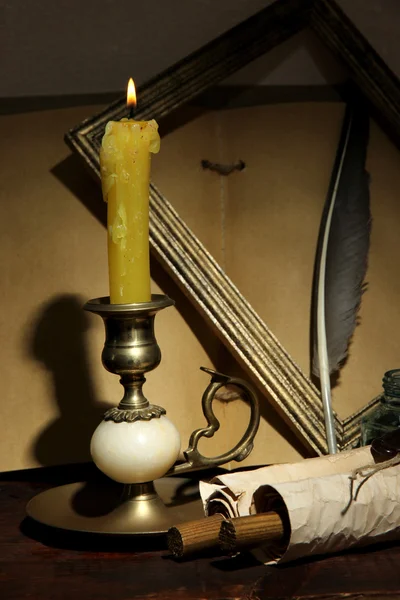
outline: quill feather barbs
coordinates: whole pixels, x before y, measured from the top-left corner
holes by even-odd
[[[363,290],[363,284],[367,268],[371,222],[369,192],[369,177],[365,169],[369,132],[369,117],[364,104],[348,105],[345,113],[340,140],[320,227],[316,259],[314,284],[313,321],[313,373],[320,378],[329,453],[335,453],[337,448],[331,397],[330,375],[338,371],[347,356],[349,343],[357,323],[357,316]]]

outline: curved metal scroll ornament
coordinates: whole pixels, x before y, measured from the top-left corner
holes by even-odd
[[[202,407],[208,426],[194,431],[190,436],[189,445],[184,454],[186,461],[173,467],[167,474],[180,474],[187,471],[213,467],[227,463],[233,460],[239,462],[243,460],[249,455],[253,448],[255,436],[258,430],[260,419],[260,413],[257,395],[251,386],[244,380],[228,376],[204,367],[200,367],[203,371],[211,375],[211,380],[202,397]],[[198,443],[202,437],[212,438],[221,426],[212,409],[212,404],[219,389],[227,385],[233,385],[241,389],[244,395],[244,399],[248,401],[251,411],[248,427],[239,442],[230,450],[215,457],[205,457],[198,451]]]

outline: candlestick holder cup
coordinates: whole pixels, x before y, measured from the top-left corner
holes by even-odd
[[[167,417],[165,408],[148,401],[143,392],[145,374],[156,368],[161,360],[161,353],[154,334],[154,320],[158,311],[175,304],[167,295],[153,295],[150,302],[131,304],[110,304],[109,298],[100,298],[89,301],[84,308],[103,317],[106,336],[101,362],[107,370],[118,375],[125,392],[118,406],[108,410],[93,435],[90,448],[93,459],[98,468],[113,481],[102,484],[75,483],[47,490],[31,500],[27,508],[28,515],[38,521],[51,526],[71,530],[113,534],[162,534],[173,525],[203,516],[201,501],[184,494],[193,484],[190,479],[180,477],[191,471],[223,464],[232,460],[241,461],[251,452],[260,417],[257,397],[251,386],[242,379],[233,378],[206,368],[201,368],[212,377],[203,395],[202,408],[208,425],[191,433],[188,448],[183,452],[184,462],[177,462],[181,447],[179,431]],[[239,386],[250,405],[251,412],[248,426],[241,440],[228,452],[212,458],[203,456],[197,448],[201,437],[212,437],[220,426],[211,406],[218,390],[228,384]]]

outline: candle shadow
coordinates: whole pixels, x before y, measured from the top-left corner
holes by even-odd
[[[107,223],[107,206],[102,197],[101,188],[98,181],[93,178],[89,174],[93,175],[92,171],[88,171],[84,166],[81,159],[74,154],[70,154],[63,160],[55,165],[50,171],[53,176],[78,199],[95,218],[105,227]]]
[[[82,303],[78,297],[73,295],[62,295],[56,297],[46,304],[35,318],[29,330],[34,332],[27,341],[29,354],[47,369],[53,390],[52,395],[58,406],[59,415],[42,430],[32,444],[32,451],[39,463],[44,466],[90,460],[90,440],[94,430],[101,420],[102,415],[108,406],[97,400],[91,376],[86,347],[86,332],[89,326],[89,317],[82,309]]]

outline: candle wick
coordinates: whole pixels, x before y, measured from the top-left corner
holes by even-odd
[[[134,104],[130,105],[129,115],[129,119],[134,119],[135,109],[134,105],[132,105]]]

